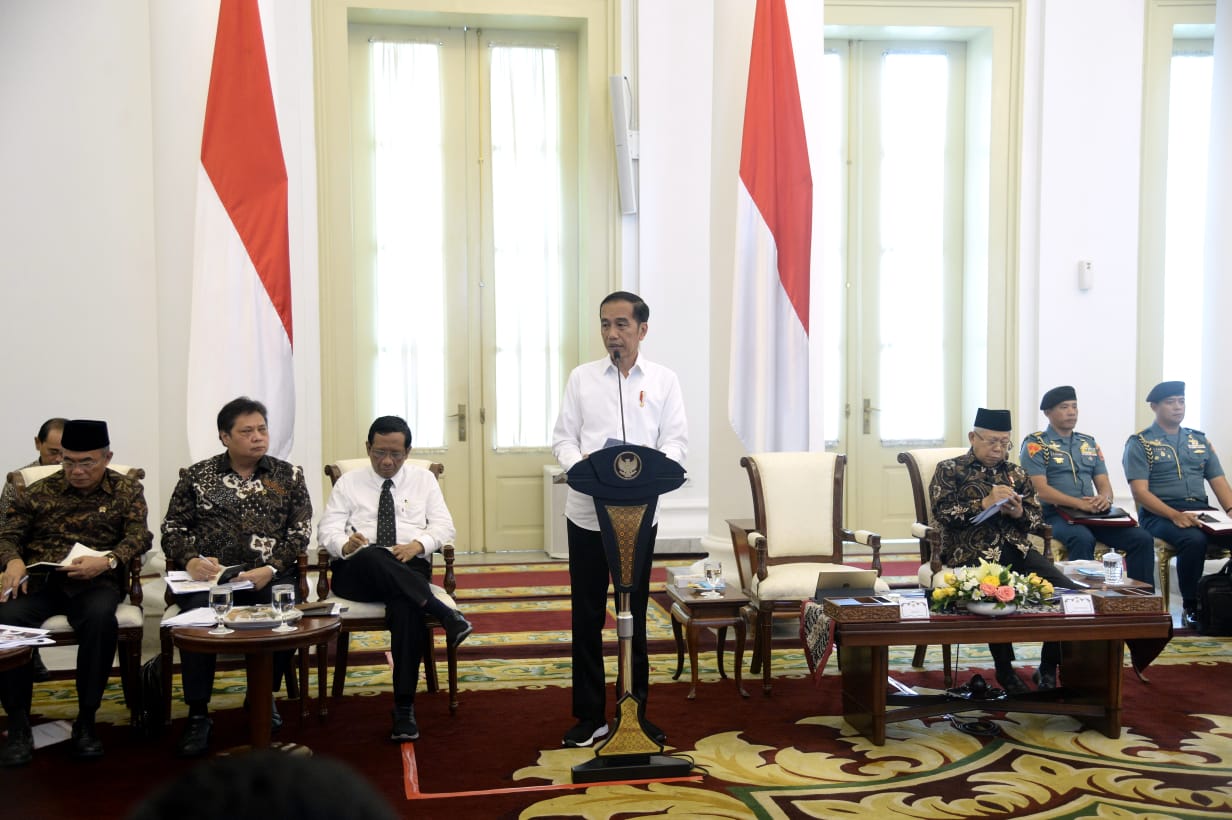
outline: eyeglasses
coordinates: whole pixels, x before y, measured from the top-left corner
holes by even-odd
[[[395,462],[402,462],[407,456],[406,451],[401,451],[374,449],[369,451],[370,456],[381,462],[387,458]]]
[[[89,472],[94,469],[102,461],[92,458],[81,460],[75,460],[67,458],[62,458],[61,465],[66,473],[79,469]]]
[[[973,430],[975,436],[990,447],[997,449],[1003,449],[1007,451],[1012,448],[1013,444],[1012,438],[986,438]]]

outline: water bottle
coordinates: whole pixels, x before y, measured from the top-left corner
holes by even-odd
[[[1109,549],[1103,556],[1102,561],[1104,576],[1104,583],[1110,585],[1118,585],[1122,583],[1123,573],[1122,557],[1115,550]]]

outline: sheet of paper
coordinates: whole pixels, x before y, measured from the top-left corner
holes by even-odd
[[[173,626],[213,626],[218,622],[214,611],[207,607],[201,607],[183,612],[162,621],[160,625]]]
[[[33,725],[32,732],[35,749],[40,749],[70,739],[72,731],[71,723],[66,720],[59,720],[48,723]]]

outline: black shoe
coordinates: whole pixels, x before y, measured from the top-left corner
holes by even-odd
[[[1038,668],[1033,674],[1033,680],[1038,691],[1049,691],[1057,688],[1057,678],[1055,669],[1051,671],[1044,671]]]
[[[34,746],[31,727],[27,723],[23,726],[13,726],[10,721],[7,741],[0,748],[0,766],[7,767],[12,767],[28,765],[32,761]]]
[[[390,739],[396,742],[411,742],[419,739],[419,732],[415,718],[413,705],[409,706],[396,706],[392,713],[393,723],[390,735]]]
[[[641,719],[642,727],[648,737],[660,745],[666,744],[666,734],[658,727],[644,717]]]
[[[1199,625],[1198,615],[1195,608],[1184,608],[1182,614],[1181,627],[1196,630],[1197,632]]]
[[[71,741],[71,753],[73,757],[80,759],[92,759],[102,757],[104,752],[103,745],[96,735],[93,720],[85,721],[79,719],[73,723]]]
[[[1006,672],[996,671],[996,679],[998,683],[1005,691],[1008,695],[1013,696],[1028,694],[1030,690],[1026,683],[1025,684],[1012,669]]]
[[[566,732],[561,744],[566,747],[589,747],[597,740],[607,736],[609,732],[606,722],[602,720],[581,720],[576,725]]]
[[[447,646],[456,646],[460,644],[473,632],[473,625],[464,617],[460,611],[451,609],[451,615],[443,620],[446,636]]]
[[[212,721],[208,716],[203,715],[189,716],[183,734],[176,748],[176,754],[180,757],[198,757],[204,755],[208,752]]]
[[[279,712],[275,702],[271,706],[271,732],[277,733],[283,726],[283,720]]]

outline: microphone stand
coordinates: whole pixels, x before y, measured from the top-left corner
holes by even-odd
[[[620,368],[621,355],[619,350],[612,350],[612,359],[617,369],[617,381],[622,433],[622,441],[627,444],[627,436],[625,428],[625,419],[623,405],[623,387],[622,376]]]

